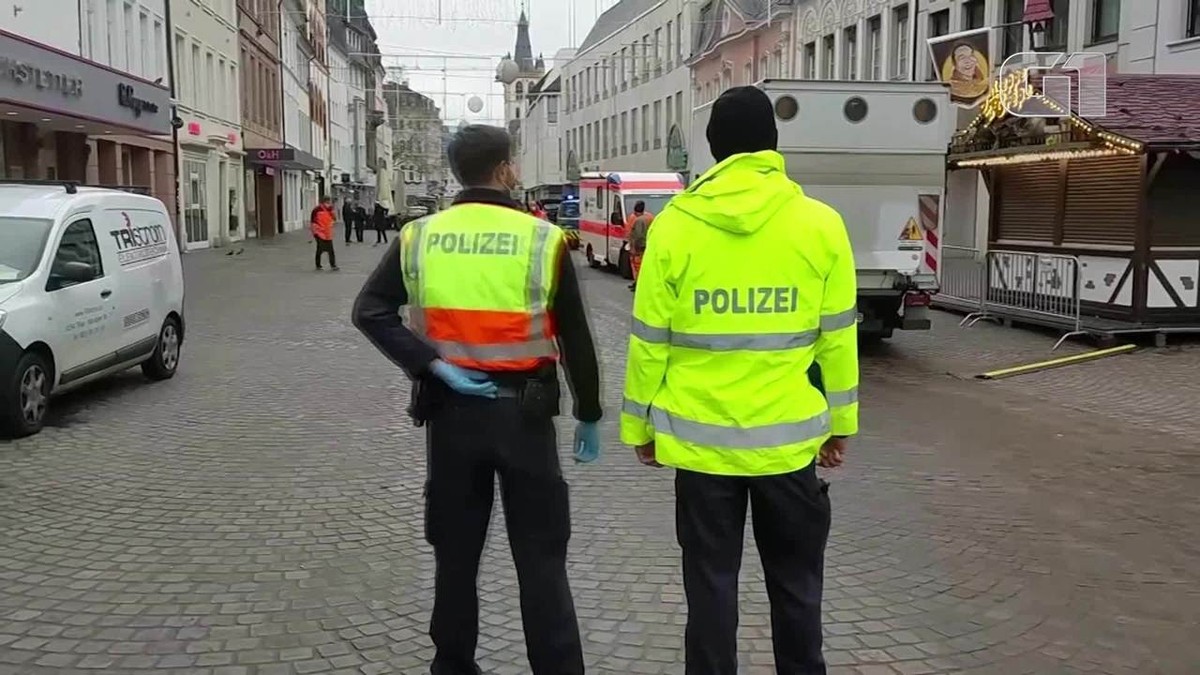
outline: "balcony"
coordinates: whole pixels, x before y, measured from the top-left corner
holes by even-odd
[[[650,150],[650,144],[649,140],[644,140],[642,146],[642,151],[645,152]]]
[[[629,145],[625,144],[621,146],[620,151],[621,156],[627,155],[629,151]]]
[[[656,138],[653,145],[654,149],[659,149],[662,147],[662,143],[661,138]]]

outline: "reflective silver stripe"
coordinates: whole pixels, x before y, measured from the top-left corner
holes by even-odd
[[[819,335],[819,330],[810,330],[793,333],[721,334],[686,333],[664,328],[654,327],[634,318],[632,328],[633,335],[646,342],[713,351],[772,351],[793,349],[814,345]]]
[[[842,391],[830,391],[826,392],[825,397],[829,406],[833,407],[850,405],[859,401],[859,399],[857,387],[851,389]]]
[[[730,334],[703,334],[671,332],[670,343],[674,346],[719,351],[733,351],[737,350],[754,351],[775,351],[799,348],[814,345],[820,332],[814,330],[797,333]]]
[[[546,251],[550,232],[552,225],[539,221],[534,225],[535,229],[530,249],[529,272],[529,281],[527,289],[527,305],[532,316],[530,335],[530,339],[541,339],[544,335],[544,317],[546,310],[545,305],[548,299],[543,287]]]
[[[623,412],[641,419],[646,419],[648,416],[649,405],[637,402],[626,397],[623,399],[622,408]]]
[[[853,326],[857,323],[858,312],[856,307],[850,309],[840,313],[829,315],[822,315],[820,319],[820,327],[821,331],[830,332],[839,330]]]
[[[666,328],[659,328],[651,326],[634,317],[632,321],[632,334],[642,340],[651,343],[666,343],[670,341],[671,335],[670,329]]]
[[[743,428],[700,422],[681,418],[653,405],[650,410],[650,419],[657,432],[666,433],[680,440],[707,446],[715,446],[734,449],[748,449],[767,448],[815,440],[830,433],[830,419],[827,411],[807,420]]]
[[[442,357],[487,361],[550,357],[554,356],[554,342],[545,338],[521,343],[507,344],[475,345],[426,338],[430,345],[434,347]]]

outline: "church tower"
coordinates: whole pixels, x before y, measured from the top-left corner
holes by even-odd
[[[529,20],[523,3],[517,27],[517,35],[514,51],[505,57],[517,63],[519,71],[517,78],[510,84],[504,84],[505,112],[506,125],[511,129],[524,117],[529,105],[528,95],[545,73],[545,64],[540,54],[535,60],[533,53],[529,33]]]

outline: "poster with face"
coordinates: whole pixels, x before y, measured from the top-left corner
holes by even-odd
[[[986,96],[989,90],[993,74],[989,55],[991,51],[991,29],[985,28],[929,39],[928,44],[931,58],[940,81],[950,86],[951,100],[960,107],[973,108],[978,106]]]

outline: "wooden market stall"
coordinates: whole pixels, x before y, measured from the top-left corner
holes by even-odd
[[[948,159],[950,170],[973,168],[981,171],[990,194],[988,250],[1041,253],[1078,278],[1041,279],[1039,270],[1011,273],[991,268],[983,285],[991,295],[1013,292],[1012,285],[1028,282],[1022,292],[1031,296],[1074,294],[1085,331],[1104,334],[1200,328],[1200,128],[1200,76],[1152,75],[1108,75],[1104,116],[1020,117],[1007,113],[1003,103],[1038,93],[1020,74],[996,86],[973,123],[954,137]],[[1021,317],[1052,325],[1066,326],[1056,311],[1045,316]],[[1038,303],[1039,297],[1029,302],[999,303],[1020,306]],[[1072,307],[1071,303],[1049,304],[1055,307]]]

